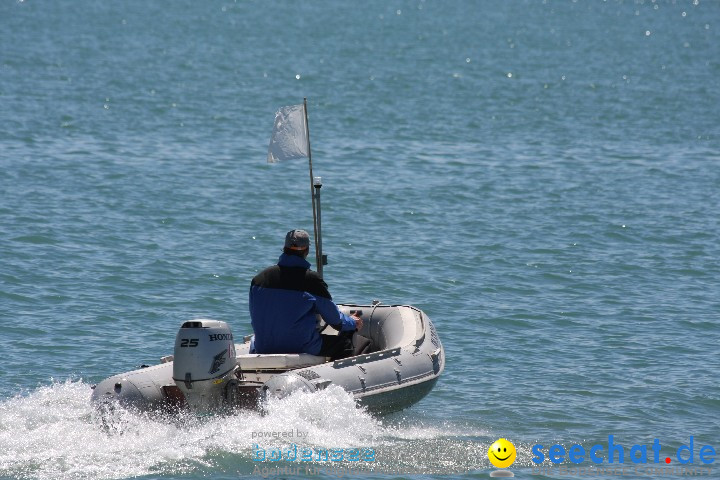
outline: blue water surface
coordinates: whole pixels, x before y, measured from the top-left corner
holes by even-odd
[[[708,0],[610,0],[319,2],[9,0],[0,3],[0,370],[0,478],[182,479],[260,477],[253,451],[253,432],[296,430],[307,432],[306,447],[374,448],[377,459],[355,478],[424,478],[424,473],[466,479],[489,477],[488,446],[502,436],[513,442],[519,453],[511,469],[518,478],[535,478],[532,446],[608,444],[609,436],[626,447],[662,442],[661,465],[693,437],[695,467],[704,444],[720,450],[720,216],[720,3]],[[344,392],[333,391],[275,406],[267,417],[159,419],[119,411],[109,431],[88,402],[92,384],[170,353],[179,323],[200,316],[228,321],[236,335],[250,332],[246,293],[253,274],[277,260],[286,230],[312,227],[307,165],[302,159],[269,166],[265,160],[275,110],[308,98],[314,172],[323,177],[323,245],[331,260],[324,274],[338,302],[413,304],[432,317],[446,350],[447,368],[433,392],[411,410],[379,419],[357,410]],[[267,478],[338,478],[338,472],[267,472]],[[294,442],[257,444],[285,449]]]

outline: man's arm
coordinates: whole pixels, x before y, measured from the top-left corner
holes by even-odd
[[[319,314],[320,314],[327,324],[340,331],[354,331],[362,327],[362,320],[358,317],[354,316],[352,317],[340,312],[337,306],[330,300],[320,296],[316,296],[316,308]]]
[[[316,299],[316,310],[322,317],[327,324],[339,331],[350,331],[359,330],[362,326],[362,320],[357,316],[349,316],[340,312],[338,308],[332,300],[327,285],[324,281],[316,272],[308,271],[306,277],[306,291],[314,295]]]

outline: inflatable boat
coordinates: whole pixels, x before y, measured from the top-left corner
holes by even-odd
[[[336,385],[351,393],[358,403],[372,412],[382,414],[400,410],[415,404],[430,392],[445,368],[444,351],[435,327],[425,313],[415,307],[374,303],[370,305],[337,305],[344,314],[357,313],[363,320],[363,328],[353,336],[354,353],[351,357],[332,361],[328,358],[306,354],[252,354],[252,335],[243,337],[243,343],[236,343],[229,326],[223,321],[201,319],[184,322],[177,333],[173,355],[162,357],[160,364],[112,376],[93,387],[92,400],[100,405],[117,404],[145,411],[162,411],[188,409],[196,413],[233,412],[239,409],[261,409],[264,402],[270,397],[282,398],[296,391],[314,392]],[[331,328],[325,328],[321,334],[338,334]]]

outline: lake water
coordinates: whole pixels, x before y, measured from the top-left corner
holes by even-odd
[[[274,464],[255,462],[253,447],[373,448],[376,457],[357,478],[419,477],[443,474],[459,479],[489,478],[488,446],[504,436],[519,450],[511,469],[518,478],[536,478],[533,445],[606,446],[610,435],[627,449],[647,445],[649,466],[681,466],[674,452],[694,438],[693,466],[704,467],[699,449],[708,444],[720,452],[720,54],[720,3],[713,1],[600,1],[190,2],[6,0],[0,3],[0,391],[0,479],[181,479],[257,477]],[[423,309],[433,320],[446,349],[447,369],[430,395],[407,411],[377,419],[359,410],[337,389],[275,405],[267,416],[161,419],[119,412],[112,430],[106,430],[88,402],[93,383],[171,353],[177,328],[185,320],[205,316],[229,322],[236,335],[251,332],[246,297],[253,274],[277,260],[286,230],[312,227],[307,165],[302,159],[268,166],[266,156],[275,110],[308,97],[314,173],[323,177],[323,244],[330,261],[324,273],[336,302],[408,303]],[[344,471],[266,471],[268,478],[338,478]],[[304,432],[307,438],[261,443],[252,434],[263,431]],[[653,439],[663,444],[659,465],[651,460]],[[618,478],[613,472],[595,472],[594,478]]]

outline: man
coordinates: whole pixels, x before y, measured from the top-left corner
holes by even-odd
[[[301,230],[292,230],[286,234],[284,249],[277,265],[267,268],[254,277],[251,283],[249,302],[251,321],[255,336],[254,345],[256,353],[306,353],[338,359],[352,355],[352,334],[363,326],[363,320],[357,315],[349,316],[341,313],[332,300],[327,285],[317,273],[310,270],[310,265],[307,261],[310,245],[308,232]],[[339,335],[321,335],[317,328],[316,314],[320,314],[327,324],[339,331]]]

